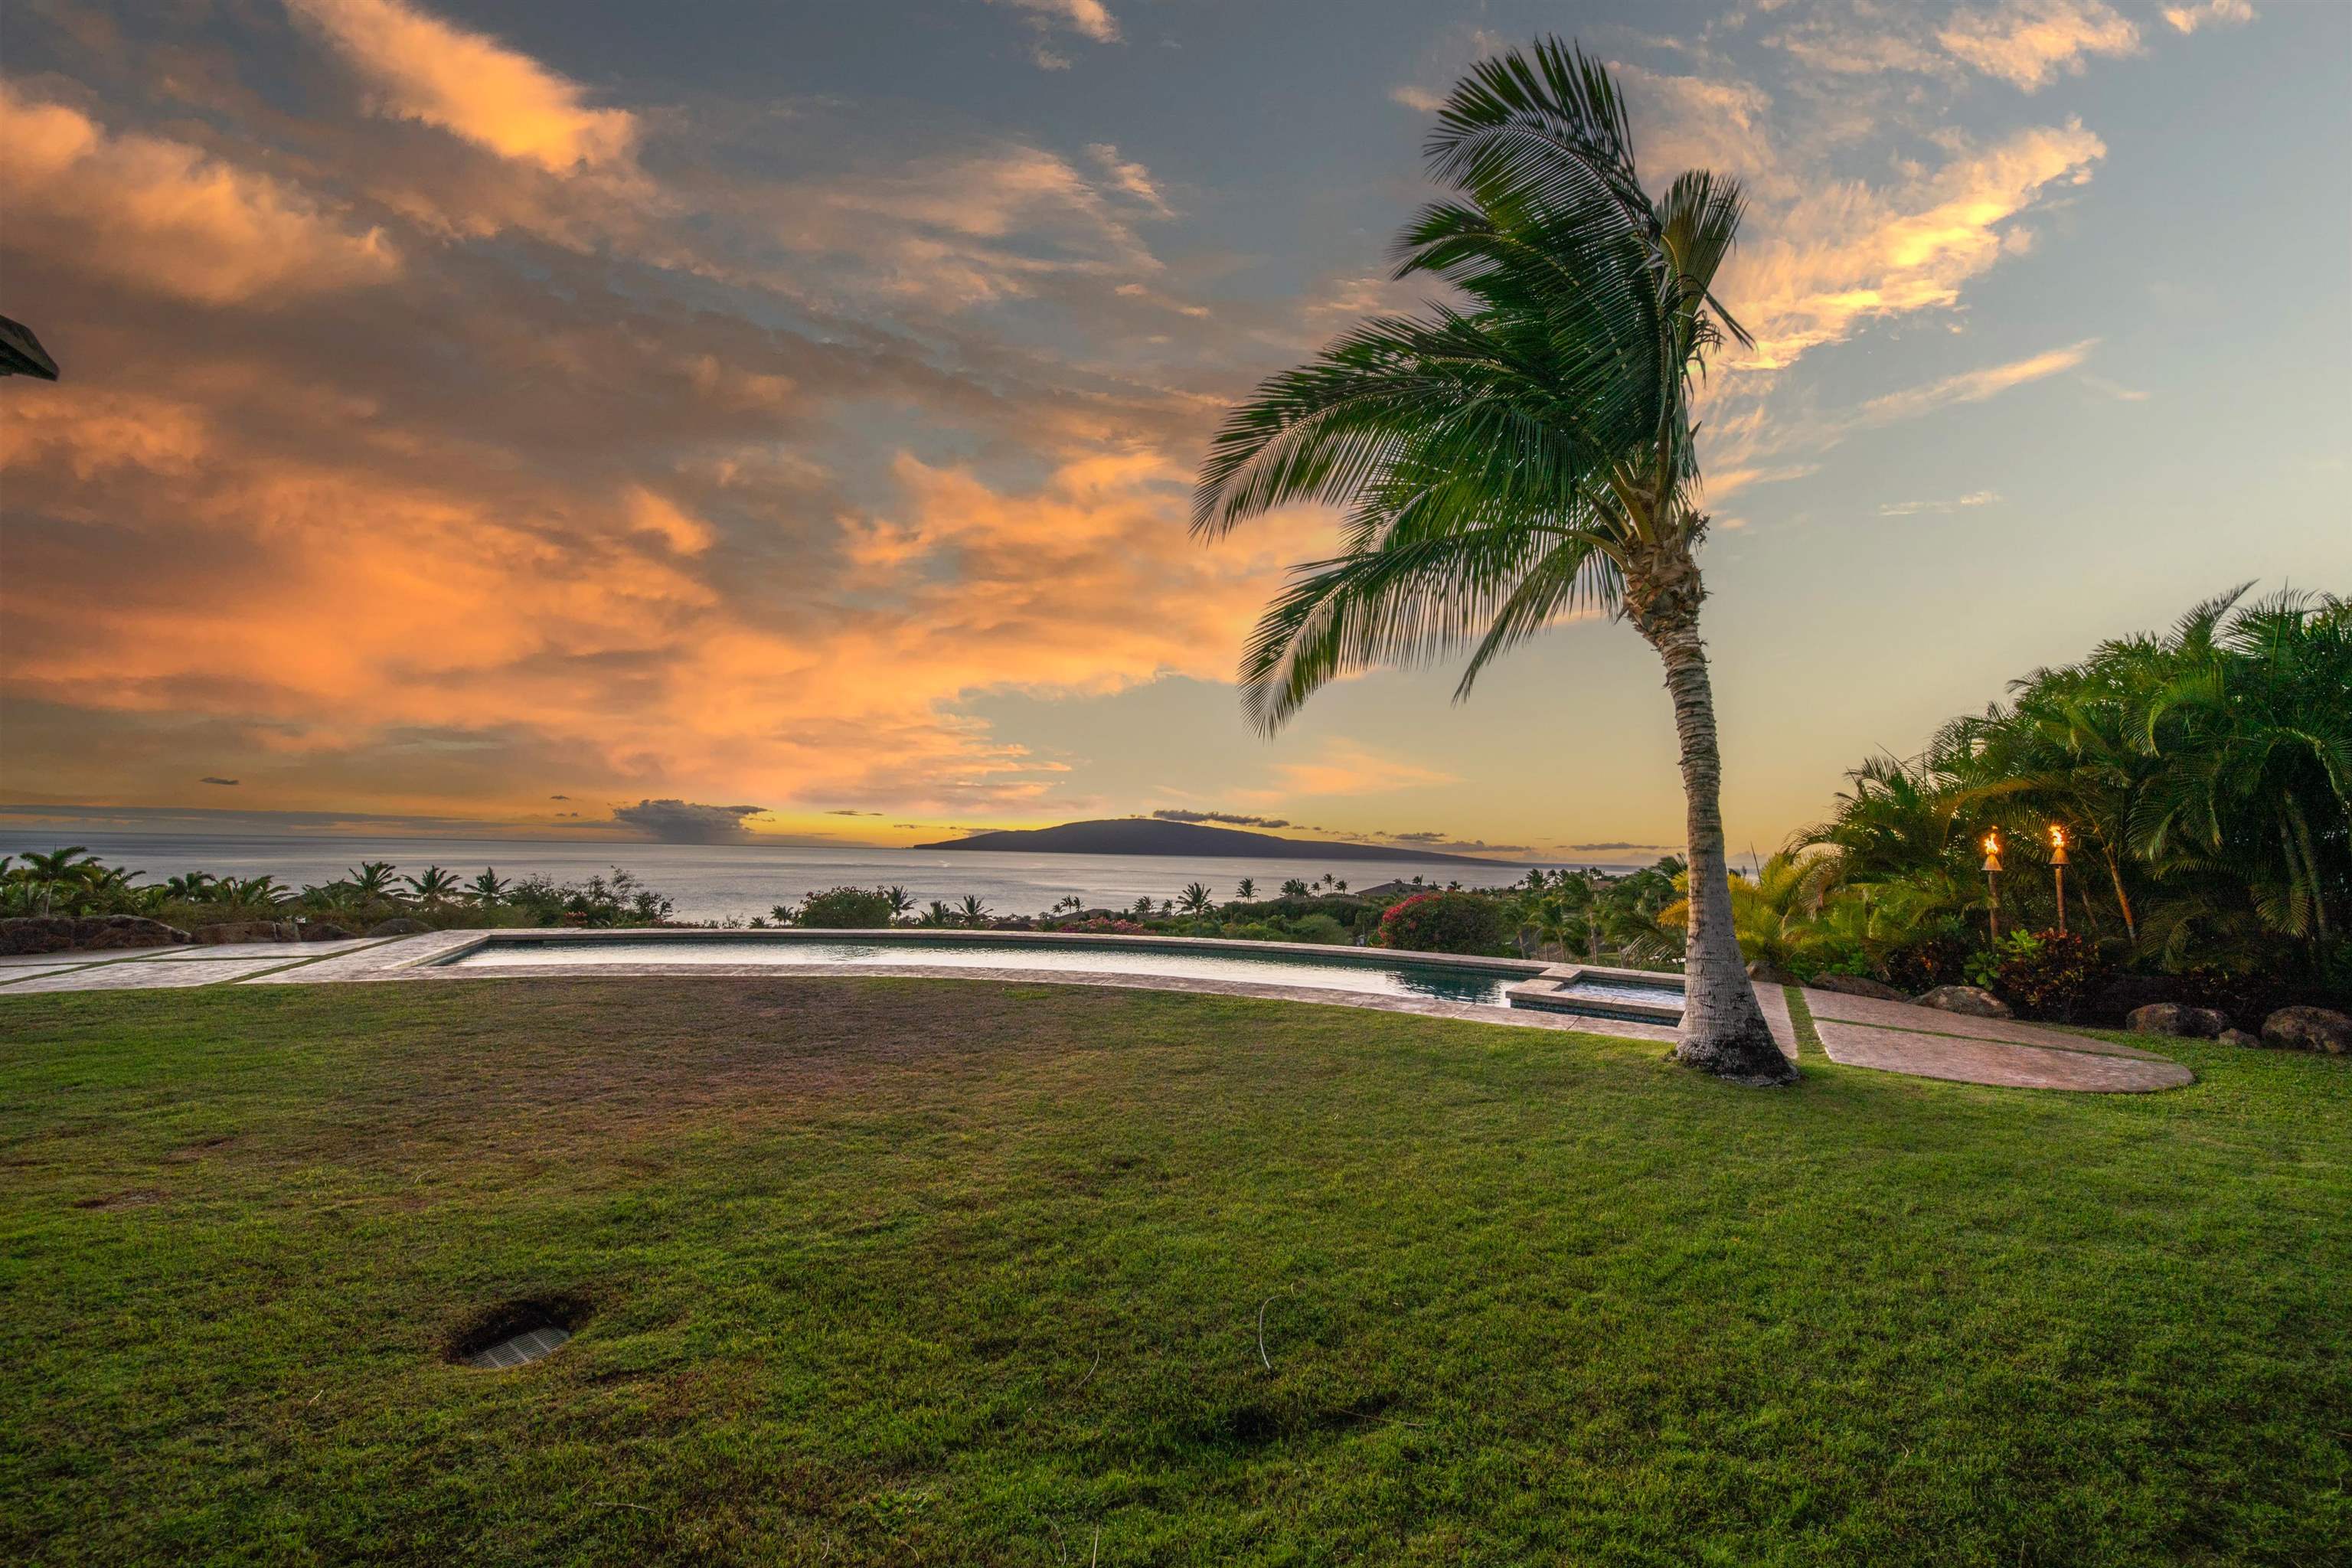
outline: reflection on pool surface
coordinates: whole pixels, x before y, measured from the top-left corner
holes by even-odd
[[[501,937],[446,962],[454,966],[577,968],[620,964],[791,966],[844,964],[1049,971],[1168,976],[1320,988],[1506,1006],[1505,988],[1527,975],[1442,964],[1286,952],[1269,944],[1266,952],[1143,944],[935,940],[861,940],[845,938],[743,938],[559,941]]]

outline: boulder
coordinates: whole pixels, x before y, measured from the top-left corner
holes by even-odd
[[[2089,997],[2086,1013],[2102,1021],[2122,1021],[2138,1008],[2156,1003],[2186,1001],[2189,994],[2189,987],[2177,976],[2126,973],[2110,977]]]
[[[181,944],[194,940],[187,931],[145,917],[128,915],[76,917],[54,916],[0,918],[0,953],[17,955],[66,952],[72,950],[112,950]]]
[[[298,940],[298,928],[290,921],[244,921],[221,922],[196,928],[195,940],[202,943],[214,945]]]
[[[1839,973],[1823,973],[1816,976],[1810,984],[1811,988],[1827,992],[1897,1002],[1909,1002],[1909,995],[1897,988],[1870,977]]]
[[[1948,984],[1936,987],[1913,999],[1919,1005],[1971,1016],[1990,1018],[2008,1018],[2012,1016],[2011,1008],[1997,996],[1979,987],[1962,984]]]
[[[2134,1009],[2126,1017],[2126,1026],[2131,1032],[2197,1038],[2217,1038],[2229,1026],[2228,1016],[2217,1011],[2169,1002],[2152,1003]]]
[[[1750,979],[1761,984],[1776,985],[1784,985],[1800,984],[1796,979],[1759,959],[1746,965],[1746,972]]]
[[[310,921],[299,926],[299,940],[309,942],[343,941],[354,938],[358,933],[330,922]]]
[[[2233,1027],[2222,1030],[2217,1037],[2221,1043],[2240,1047],[2261,1047],[2263,1041],[2258,1036]]]
[[[2352,1016],[2323,1007],[2297,1005],[2278,1009],[2265,1019],[2261,1032],[2263,1043],[2277,1048],[2316,1051],[2337,1056],[2352,1054]]]
[[[435,929],[411,917],[401,916],[384,920],[371,927],[365,934],[372,938],[377,938],[425,933]]]

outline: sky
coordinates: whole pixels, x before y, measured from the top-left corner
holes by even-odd
[[[1700,444],[1715,530],[1703,558],[1731,843],[1769,848],[1827,812],[1845,770],[2000,697],[2005,682],[2240,584],[2352,591],[2352,6],[2331,0],[1429,4],[1424,0],[715,0],[663,8],[591,0],[16,0],[0,18],[0,310],[38,331],[64,378],[0,380],[0,805],[15,822],[904,845],[970,829],[1156,812],[1531,858],[1675,847],[1684,822],[1670,714],[1654,657],[1622,623],[1563,624],[1453,701],[1454,670],[1381,670],[1329,688],[1272,741],[1249,729],[1231,682],[1244,637],[1288,567],[1330,551],[1332,519],[1299,510],[1203,545],[1185,529],[1193,467],[1226,408],[1367,313],[1424,307],[1382,264],[1389,238],[1427,195],[1419,149],[1441,94],[1478,57],[1555,31],[1610,62],[1626,89],[1644,180],[1705,165],[1743,180],[1751,206],[1721,294],[1758,342],[1709,368]]]

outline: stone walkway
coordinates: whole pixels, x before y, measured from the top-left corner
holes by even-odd
[[[1802,994],[1825,1052],[1835,1062],[1909,1075],[2009,1087],[2114,1092],[2145,1092],[2183,1086],[2195,1080],[2189,1069],[2152,1052],[2013,1020],[1976,1018],[1895,1002],[1806,989]]]
[[[2004,1087],[2103,1092],[2145,1092],[2193,1083],[2189,1070],[2152,1052],[2011,1020],[1977,1019],[1912,1005],[1808,989],[1802,993],[1825,1054],[1837,1063],[1918,1077]],[[0,958],[0,996],[63,991],[183,988],[218,984],[286,984],[547,976],[546,966],[440,968],[436,962],[476,942],[482,931],[447,931],[418,936],[301,944],[268,942]],[[1297,1001],[1668,1043],[1675,1037],[1670,1026],[1607,1018],[1273,984],[1024,968],[940,970],[910,964],[795,965],[788,975],[941,977],[1160,989]],[[772,965],[677,965],[650,962],[569,972],[606,978],[680,974],[776,980],[788,977]],[[1763,984],[1756,994],[1776,1041],[1790,1059],[1801,1058],[1799,1036],[1781,987]]]

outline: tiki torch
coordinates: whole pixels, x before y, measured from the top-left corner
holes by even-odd
[[[1983,841],[1985,855],[1982,869],[1986,877],[1989,893],[1989,928],[1991,941],[1996,946],[1999,942],[1999,916],[2000,910],[1997,879],[2002,868],[2000,858],[2000,844],[1998,832],[1987,834]]]
[[[2049,827],[2052,847],[2051,860],[2056,883],[2058,921],[2057,930],[2063,936],[2066,931],[2063,887],[2063,871],[2068,863],[2064,829],[2059,825],[2053,824]]]

